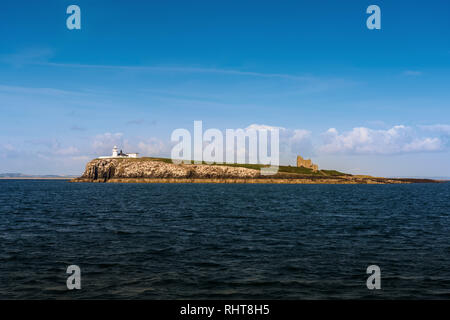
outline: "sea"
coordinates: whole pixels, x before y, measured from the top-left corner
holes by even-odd
[[[214,184],[128,184],[72,183],[62,180],[0,180],[0,299],[290,299],[450,299],[450,184],[346,185]],[[66,271],[71,264],[79,267],[81,289],[68,290],[67,281],[71,274]],[[372,274],[366,269],[374,265],[378,267],[380,289],[369,289],[366,282]]]

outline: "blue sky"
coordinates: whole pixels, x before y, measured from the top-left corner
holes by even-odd
[[[137,151],[144,155],[165,156],[170,154],[170,133],[177,128],[193,129],[193,120],[202,120],[204,128],[245,128],[257,124],[282,128],[282,142],[285,146],[281,162],[293,164],[295,153],[309,156],[323,168],[332,168],[349,172],[391,176],[450,176],[449,156],[450,152],[450,2],[446,1],[191,1],[16,1],[2,1],[0,12],[0,172],[20,172],[34,174],[80,174],[89,159],[109,152],[114,143],[129,151]],[[365,9],[373,3],[381,8],[381,30],[367,30]],[[81,30],[68,30],[66,8],[74,3],[81,8]]]

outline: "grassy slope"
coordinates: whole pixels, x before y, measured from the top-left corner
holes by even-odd
[[[349,175],[335,170],[320,170],[317,172],[313,172],[313,170],[308,168],[300,167],[284,166],[280,166],[278,171],[281,173],[287,173],[304,175],[315,176],[340,176]],[[234,167],[241,167],[258,170],[263,167],[267,167],[267,165],[255,164],[214,164],[217,165],[222,165]],[[172,163],[172,159],[165,158],[144,157],[140,158],[126,158],[122,160],[143,161],[149,160],[160,161],[167,163]],[[202,162],[203,165],[208,163]]]

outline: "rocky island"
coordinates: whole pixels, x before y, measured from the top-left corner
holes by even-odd
[[[287,184],[389,184],[423,182],[438,182],[433,180],[419,179],[398,179],[346,174],[333,170],[319,170],[315,167],[310,168],[303,166],[280,166],[277,175],[261,175],[260,169],[265,166],[253,164],[174,164],[171,159],[159,158],[137,158],[127,157],[121,158],[112,158],[94,159],[88,163],[82,176],[71,180],[73,182],[146,183],[264,183]]]

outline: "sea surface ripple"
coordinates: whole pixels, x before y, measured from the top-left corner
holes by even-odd
[[[0,180],[0,299],[301,299],[450,299],[450,184],[372,185],[311,185],[167,184],[87,184],[40,180]],[[82,290],[66,290],[66,267],[74,264],[81,267]],[[368,290],[366,286],[366,268],[373,263],[381,268],[381,290]]]

